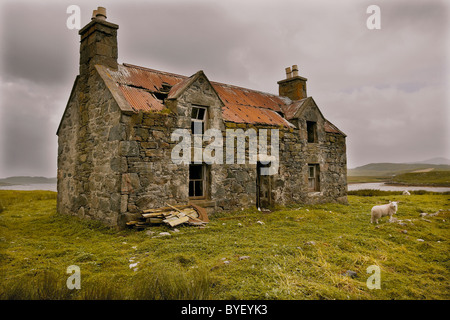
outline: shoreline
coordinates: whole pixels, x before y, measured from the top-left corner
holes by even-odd
[[[412,183],[414,184],[408,183],[391,182],[387,181],[368,181],[366,182],[347,182],[347,185],[365,184],[374,183],[378,183],[383,184],[387,186],[411,187],[427,187],[434,188],[432,187],[441,188],[450,188],[450,184],[428,184]]]
[[[418,183],[412,184],[401,183],[393,182],[385,182],[384,184],[388,186],[402,186],[409,187],[407,186],[416,187],[429,187],[446,188],[450,188],[450,184],[422,184]]]

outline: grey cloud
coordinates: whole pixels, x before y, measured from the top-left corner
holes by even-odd
[[[48,4],[25,2],[9,3],[1,5],[1,45],[2,49],[1,62],[2,75],[5,80],[26,79],[40,83],[58,84],[62,81],[67,81],[74,69],[72,65],[68,63],[69,59],[77,57],[78,52],[73,50],[72,42],[77,41],[65,26],[67,14],[65,12],[66,6],[55,3]]]

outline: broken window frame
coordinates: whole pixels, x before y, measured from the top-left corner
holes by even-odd
[[[208,174],[207,164],[199,164],[191,163],[189,166],[189,180],[188,191],[189,199],[203,199],[207,198]],[[200,169],[196,173],[200,173],[200,177],[192,177],[192,173],[191,171],[194,166]],[[198,192],[198,188],[200,188],[201,192]],[[192,189],[192,195],[190,194]]]
[[[201,134],[204,134],[207,124],[208,108],[203,106],[193,105],[191,109],[191,133],[194,134],[194,128],[198,122],[201,124]]]
[[[319,164],[308,164],[308,190],[311,192],[319,192],[320,190],[320,168]]]
[[[306,121],[307,141],[309,143],[317,143],[317,122],[313,121]]]

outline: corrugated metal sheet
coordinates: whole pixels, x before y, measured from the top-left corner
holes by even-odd
[[[333,124],[327,120],[326,119],[324,126],[325,131],[327,132],[340,134],[345,136],[347,135],[340,130]]]
[[[211,82],[211,83],[225,104],[232,106],[238,105],[242,105],[261,108],[269,109],[281,112],[282,110],[281,108],[285,103],[281,97],[267,93],[257,91],[230,85],[215,82]]]
[[[185,87],[189,81],[191,79],[187,78],[183,80],[174,85],[171,89],[169,93],[167,98],[170,99],[176,97]]]
[[[297,112],[298,110],[302,108],[303,104],[308,98],[304,98],[304,99],[292,102],[293,103],[287,104],[283,107],[283,110],[285,118],[289,120],[293,118]]]
[[[131,106],[135,111],[160,111],[166,109],[161,100],[157,99],[153,94],[145,90],[120,84],[119,83],[119,87],[124,96]]]
[[[162,86],[164,82],[168,84],[173,86],[187,77],[170,73],[155,70],[132,65],[128,64],[119,65],[117,72],[110,70],[109,72],[113,80],[121,84],[144,88],[153,92],[158,92]]]
[[[222,112],[224,121],[279,126],[293,127],[294,126],[285,119],[290,119],[301,106],[303,101],[293,102],[290,99],[272,94],[216,82],[210,82],[220,97],[224,104]],[[172,87],[168,96],[176,96],[177,92],[183,89],[189,79],[189,77],[128,64],[119,65],[117,71],[108,69],[108,73],[112,80],[116,82],[127,101],[135,111],[162,111],[165,107],[162,100],[158,99],[163,83]],[[340,131],[330,123],[326,128],[331,132]],[[280,114],[284,114],[285,118]]]
[[[230,104],[224,106],[223,111],[223,119],[226,121],[241,123],[261,124],[279,126],[294,127],[290,123],[273,110],[242,105],[228,105]]]

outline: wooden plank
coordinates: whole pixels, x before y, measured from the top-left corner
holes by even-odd
[[[174,220],[173,220],[166,222],[172,227],[177,226],[177,225],[188,222],[189,218],[190,217],[185,216]]]
[[[202,226],[206,225],[206,222],[200,221],[189,221],[189,223],[188,221],[189,225],[198,226]]]
[[[177,210],[177,211],[181,212],[181,210],[167,203],[165,204],[167,205],[173,209]]]
[[[191,215],[197,217],[198,217],[198,212],[194,209],[185,209],[181,211],[187,215]]]
[[[170,211],[166,212],[154,213],[149,213],[141,214],[143,218],[158,217],[163,217],[172,215],[176,213],[175,211]]]
[[[163,218],[156,218],[152,217],[154,218],[148,218],[147,221],[152,224],[156,224],[161,223],[163,222]]]
[[[142,217],[147,218],[156,217],[163,216],[163,214],[161,213],[155,212],[157,213],[150,213],[142,214]]]
[[[178,212],[178,209],[184,209],[190,207],[190,205],[179,205],[175,207],[170,205],[166,207],[165,207],[150,209],[143,210],[142,213],[154,213],[158,212],[171,211],[175,208]]]
[[[171,216],[164,219],[163,222],[167,222],[179,219],[179,217],[175,215],[173,216]]]

